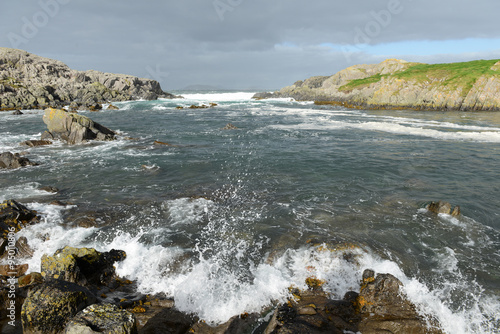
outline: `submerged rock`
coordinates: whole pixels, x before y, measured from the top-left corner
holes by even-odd
[[[53,256],[42,255],[41,266],[42,275],[46,278],[50,278],[59,279],[84,285],[104,285],[110,282],[115,276],[114,262],[123,260],[126,256],[124,251],[117,250],[101,253],[92,248],[75,248],[67,246],[55,252]]]
[[[28,140],[21,143],[19,144],[23,146],[34,147],[51,145],[52,143],[51,141],[47,140]]]
[[[88,289],[79,285],[73,283],[60,280],[49,280],[34,288],[29,292],[27,297],[23,304],[21,312],[21,317],[24,333],[54,334],[62,332],[72,317],[87,306],[95,302],[95,298]]]
[[[85,116],[65,111],[66,110],[49,108],[45,112],[43,119],[44,123],[47,124],[48,130],[42,136],[42,140],[57,139],[61,139],[65,141],[69,144],[79,144],[91,140],[111,140],[115,139],[115,132],[93,121],[89,118]]]
[[[432,212],[438,214],[450,214],[453,216],[459,216],[460,214],[460,208],[461,207],[457,206],[452,210],[451,209],[451,204],[447,202],[440,201],[436,202],[431,202],[431,203],[427,205],[427,209]]]
[[[10,152],[5,152],[0,154],[0,168],[13,169],[14,169],[27,166],[35,166],[39,164],[32,162],[27,158],[23,157],[21,157],[19,153],[14,154]]]
[[[137,332],[136,320],[134,314],[126,310],[120,309],[117,306],[109,304],[94,304],[80,311],[68,324],[64,332],[66,334],[100,333],[107,334],[136,334]]]

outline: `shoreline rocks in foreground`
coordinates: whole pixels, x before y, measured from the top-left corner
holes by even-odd
[[[330,76],[316,76],[297,82],[274,93],[258,93],[254,95],[254,99],[279,98],[293,98],[299,101],[314,101],[318,104],[329,104],[352,108],[381,109],[449,110],[470,111],[500,111],[500,60],[481,60],[461,63],[441,64],[430,64],[412,63],[396,59],[388,59],[379,64],[352,66]]]
[[[105,73],[92,70],[86,71],[79,71],[71,69],[62,62],[38,56],[22,50],[6,48],[1,47],[0,52],[0,110],[35,109],[43,109],[49,107],[60,107],[72,104],[76,107],[86,109],[95,109],[100,104],[110,102],[144,99],[149,100],[155,100],[159,98],[178,98],[180,97],[163,91],[156,80],[135,77],[130,75]]]

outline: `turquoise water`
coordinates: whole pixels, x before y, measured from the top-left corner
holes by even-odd
[[[250,93],[186,94],[184,100],[141,101],[118,103],[120,110],[83,114],[120,133],[118,141],[71,146],[60,143],[48,147],[20,148],[18,142],[38,138],[45,129],[42,119],[43,111],[26,111],[23,117],[0,113],[0,151],[27,151],[27,157],[42,165],[14,171],[0,171],[0,199],[14,198],[43,213],[46,221],[23,231],[36,250],[34,259],[29,261],[32,270],[38,270],[40,257],[66,244],[95,247],[102,250],[119,247],[128,251],[127,260],[118,266],[119,273],[137,281],[143,293],[164,292],[173,297],[181,310],[196,313],[210,323],[218,323],[244,312],[262,312],[274,303],[285,299],[290,285],[302,286],[306,277],[313,275],[327,280],[327,288],[334,298],[341,298],[347,290],[356,288],[362,271],[370,266],[379,272],[391,272],[403,281],[408,296],[424,311],[436,314],[448,333],[498,333],[500,324],[500,184],[498,180],[500,157],[500,113],[482,113],[351,110],[283,99],[252,101]],[[425,210],[426,203],[442,200],[461,206],[462,216],[433,215]],[[90,228],[74,227],[83,214],[93,217],[98,226]],[[218,106],[207,109],[178,109],[174,107],[214,102]],[[59,194],[46,193],[37,189],[45,184],[59,188]],[[346,261],[346,244],[351,245],[356,261]],[[73,204],[65,209],[48,203],[55,199]],[[228,122],[239,129],[222,130]],[[316,244],[328,244],[330,252]],[[170,145],[156,145],[156,140]]]

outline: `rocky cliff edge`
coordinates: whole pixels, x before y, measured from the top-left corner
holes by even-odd
[[[100,103],[141,99],[152,100],[159,98],[174,98],[175,96],[162,90],[159,83],[155,80],[140,78],[128,75],[105,73],[92,70],[86,71],[79,71],[71,69],[62,62],[38,56],[21,50],[6,48],[0,48],[0,110],[45,108],[49,107],[60,107],[73,103],[80,105],[92,105]]]
[[[395,59],[388,59],[379,64],[351,66],[331,76],[318,76],[297,82],[274,93],[257,94],[254,98],[289,97],[302,101],[308,100],[328,104],[339,104],[347,107],[377,109],[455,110],[468,111],[500,111],[500,60],[481,60],[461,63],[439,64],[431,64],[413,63]]]

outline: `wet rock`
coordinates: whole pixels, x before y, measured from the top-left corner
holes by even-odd
[[[61,279],[83,285],[107,285],[115,276],[115,270],[113,266],[114,262],[123,260],[126,256],[125,251],[115,250],[102,253],[90,248],[75,248],[67,246],[55,252],[53,256],[42,255],[41,266],[42,275],[47,278]]]
[[[22,146],[34,147],[51,145],[52,143],[51,141],[47,140],[28,140],[21,143],[19,144]]]
[[[34,252],[32,248],[29,246],[27,238],[23,236],[22,236],[17,239],[15,246],[16,250],[16,257],[21,258],[30,258],[32,257]]]
[[[4,276],[15,277],[17,278],[24,275],[27,271],[29,267],[28,264],[24,264],[20,265],[0,265],[0,276]]]
[[[356,305],[360,313],[361,319],[359,326],[359,331],[365,334],[378,333],[389,333],[440,334],[443,332],[435,326],[435,328],[428,328],[426,321],[423,317],[416,312],[415,305],[405,298],[402,289],[401,291],[402,284],[397,278],[390,274],[378,274],[374,280],[363,285],[357,299]]]
[[[59,189],[57,187],[49,186],[44,186],[38,189],[41,190],[51,193],[55,193],[59,192]]]
[[[62,332],[72,317],[87,306],[95,302],[95,297],[91,294],[89,290],[76,284],[60,280],[49,280],[31,290],[23,304],[21,312],[21,317],[24,333],[36,333],[45,334],[58,333]]]
[[[225,130],[234,130],[239,128],[230,123],[229,123],[224,127],[220,129]]]
[[[14,154],[10,152],[5,152],[0,154],[0,168],[13,169],[14,169],[27,166],[35,166],[39,164],[32,162],[27,158],[23,157],[22,157],[17,153]]]
[[[43,283],[45,281],[43,277],[40,273],[36,272],[32,272],[32,273],[25,275],[22,276],[18,278],[18,282],[19,288],[30,286]]]
[[[64,332],[66,334],[98,333],[111,334],[136,334],[137,332],[136,320],[134,314],[126,310],[121,309],[114,305],[108,304],[94,304],[82,310],[71,320],[69,322]]]
[[[118,107],[111,104],[106,108],[109,110],[119,110],[119,108]]]
[[[259,100],[266,99],[274,97],[274,94],[270,92],[260,92],[255,94],[254,94],[252,98],[253,99]]]
[[[155,316],[149,320],[143,328],[139,330],[139,334],[183,334],[188,333],[188,331],[198,320],[197,318],[186,314],[181,312],[174,309],[169,309],[163,310]]]
[[[189,329],[189,333],[208,334],[233,334],[248,333],[252,333],[256,323],[259,318],[259,314],[244,314],[233,317],[225,323],[214,327],[210,326],[203,321],[199,321],[193,326]]]
[[[12,115],[23,115],[23,113],[19,110],[17,110],[13,112]]]
[[[457,206],[452,210],[451,209],[451,204],[447,202],[441,201],[437,201],[439,202],[431,202],[431,203],[427,205],[427,209],[432,212],[436,214],[450,214],[453,216],[459,216],[460,214],[460,208],[461,207]]]
[[[37,216],[37,212],[29,209],[23,205],[14,200],[6,200],[0,204],[0,236],[6,240],[9,232],[13,232],[15,233],[22,229],[25,226],[39,222],[39,216]]]
[[[115,139],[115,132],[93,121],[87,117],[82,115],[66,112],[66,110],[49,108],[45,112],[43,119],[49,130],[41,136],[43,141],[45,139],[58,138],[70,144],[79,144],[91,140],[111,140]]]

